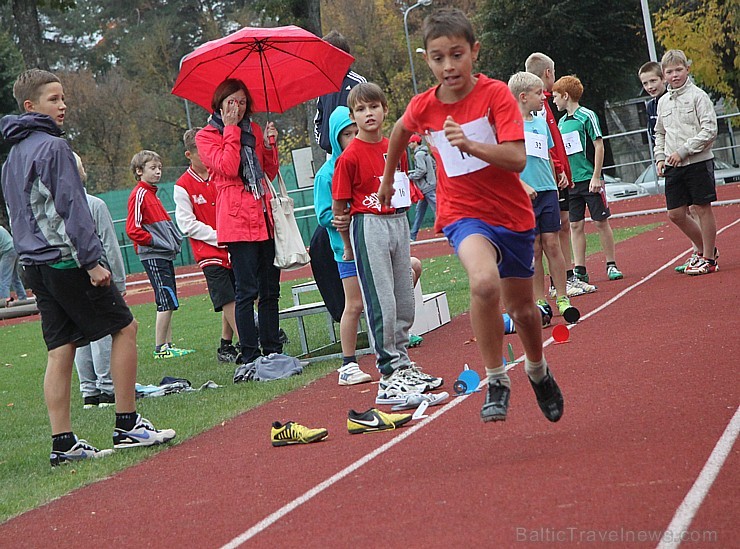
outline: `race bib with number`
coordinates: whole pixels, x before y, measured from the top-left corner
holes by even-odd
[[[410,207],[411,205],[410,183],[407,174],[404,172],[395,171],[394,176],[394,180],[393,187],[395,191],[391,199],[391,206],[394,208],[401,208]]]
[[[437,148],[446,173],[448,177],[453,177],[468,174],[483,169],[490,164],[472,155],[463,152],[450,144],[443,130],[430,133],[432,145]],[[490,144],[497,144],[496,137],[488,118],[484,117],[460,125],[468,140]]]
[[[583,149],[578,131],[573,131],[563,134],[562,133],[562,137],[565,149],[567,155],[575,154],[583,151]]]
[[[549,159],[549,153],[547,145],[547,135],[538,134],[531,132],[524,132],[525,140],[526,155],[533,156],[545,159]]]

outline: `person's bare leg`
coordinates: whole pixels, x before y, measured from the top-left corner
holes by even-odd
[[[167,311],[157,311],[155,325],[155,345],[158,347],[165,343],[171,342],[172,335],[171,334],[171,322],[173,311],[169,310]]]
[[[689,215],[689,208],[684,206],[668,210],[668,219],[675,225],[690,239],[695,250],[699,253],[704,253],[702,230],[699,223]],[[696,212],[696,205],[693,210]]]
[[[136,337],[138,326],[137,321],[133,320],[130,324],[118,332],[112,335],[111,364],[111,375],[114,387],[117,413],[130,413],[136,410],[135,399],[135,388],[138,360],[137,356]]]
[[[44,378],[44,394],[51,427],[52,435],[64,433],[72,431],[71,420],[71,381],[76,347],[73,342],[48,351],[47,360],[47,366]]]
[[[704,257],[708,259],[714,259],[714,252],[716,245],[716,237],[717,231],[716,226],[716,222],[711,203],[703,205],[694,205],[694,209],[696,214],[699,219],[700,234],[701,234]]]
[[[235,319],[235,302],[231,302],[223,306],[222,311],[223,322],[222,331],[222,338],[226,340],[231,340],[238,341],[239,337]]]
[[[410,261],[411,259],[412,277],[412,286],[416,287],[416,284],[421,277],[422,273],[422,265],[421,261],[417,258],[411,255]]]
[[[574,263],[577,266],[586,266],[586,248],[585,225],[585,220],[570,222],[572,249],[573,247]]]
[[[615,262],[615,246],[613,232],[608,220],[596,221],[594,223],[598,232],[601,246],[606,258],[606,262]]]
[[[340,323],[340,337],[342,352],[342,356],[349,357],[356,355],[357,332],[358,324],[363,310],[362,295],[357,276],[342,279],[342,283],[345,295],[345,304]]]
[[[501,282],[503,301],[507,311],[516,325],[516,332],[522,343],[527,359],[533,362],[540,362],[543,356],[542,343],[542,326],[541,315],[534,302],[533,297],[532,278],[505,278]]]
[[[542,249],[547,259],[551,278],[556,289],[556,293],[557,297],[566,296],[566,273],[567,267],[560,246],[560,242],[559,233],[544,233],[540,235],[542,240]],[[535,269],[535,280],[537,280],[537,274]]]
[[[534,276],[533,280],[534,296],[536,300],[546,299],[548,290],[545,289],[544,284],[544,269],[542,253],[543,250],[542,246],[541,235],[539,234],[535,237],[534,248]]]

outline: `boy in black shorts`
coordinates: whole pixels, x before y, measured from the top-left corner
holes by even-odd
[[[712,146],[717,134],[717,120],[713,105],[708,95],[690,81],[688,61],[682,50],[668,50],[662,59],[663,74],[670,87],[669,92],[659,99],[655,131],[655,145],[654,149],[658,175],[665,175],[665,189],[668,217],[693,243],[695,251],[685,264],[685,273],[693,276],[712,273],[718,270],[716,242],[716,223],[711,204],[717,197],[715,187]],[[691,204],[698,219],[698,223],[688,214]]]
[[[166,359],[179,357],[193,352],[193,350],[177,348],[173,343],[172,328],[172,313],[179,308],[174,267],[174,261],[181,248],[182,236],[157,196],[158,186],[162,171],[162,161],[157,152],[142,150],[134,155],[131,161],[131,171],[138,181],[129,197],[126,232],[133,243],[135,251],[139,256],[153,288],[157,310],[155,326],[155,348],[153,352],[154,359]]]
[[[216,201],[217,189],[210,179],[209,172],[200,159],[195,141],[195,135],[202,128],[194,128],[186,131],[183,136],[186,157],[190,162],[188,169],[177,181],[172,192],[175,204],[175,219],[180,230],[190,237],[190,242],[195,258],[205,275],[210,297],[216,312],[222,312],[221,342],[217,351],[217,357],[220,362],[234,363],[239,353],[233,343],[234,337],[238,340],[238,331],[235,320],[235,278],[231,266],[227,249],[218,245],[216,229]]]
[[[13,144],[2,170],[2,188],[10,211],[15,248],[19,253],[26,282],[36,296],[42,322],[42,332],[48,351],[48,359],[44,382],[44,393],[52,430],[52,448],[50,459],[52,466],[71,461],[106,456],[114,450],[100,450],[75,436],[71,426],[70,400],[73,363],[76,347],[112,334],[111,371],[115,392],[116,416],[113,440],[116,449],[159,444],[175,438],[175,430],[157,430],[135,411],[135,384],[137,365],[136,333],[137,324],[122,297],[111,281],[111,273],[101,265],[102,249],[86,199],[84,190],[71,149],[65,140],[61,138],[66,109],[63,88],[58,77],[47,71],[32,69],[20,74],[13,87],[14,96],[23,114],[4,116],[0,125],[3,137]]]
[[[583,93],[583,85],[576,76],[566,76],[557,80],[553,85],[553,100],[559,111],[566,111],[566,115],[559,120],[558,127],[562,136],[571,169],[574,185],[569,191],[569,212],[574,258],[574,272],[577,277],[588,284],[589,278],[585,265],[586,251],[585,222],[585,211],[586,205],[597,229],[602,248],[606,257],[606,273],[610,281],[622,279],[623,275],[616,265],[613,233],[608,220],[611,214],[607,204],[603,178],[601,176],[604,154],[603,140],[597,116],[594,112],[581,106],[579,102]]]

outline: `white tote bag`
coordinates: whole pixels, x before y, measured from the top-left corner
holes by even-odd
[[[276,192],[274,186],[270,182],[270,188],[272,192],[270,203],[274,224],[275,257],[274,265],[283,270],[292,270],[307,265],[310,261],[310,257],[303,240],[294,215],[294,200],[288,196],[287,190],[282,176],[278,170],[278,177],[279,193]]]

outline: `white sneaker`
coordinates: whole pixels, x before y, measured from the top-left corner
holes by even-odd
[[[137,419],[134,429],[127,431],[118,428],[114,429],[113,438],[115,449],[155,445],[165,443],[175,438],[176,432],[171,429],[158,430],[147,420],[137,413]]]
[[[382,376],[379,383],[377,396],[375,403],[381,405],[395,405],[407,403],[408,398],[412,395],[420,396],[425,389],[426,383],[407,375],[409,368],[395,370],[390,376]]]
[[[361,370],[356,362],[351,362],[338,369],[339,376],[338,383],[341,386],[346,386],[366,383],[372,381],[372,377],[368,374]]]
[[[52,451],[50,455],[50,462],[52,467],[73,461],[78,461],[86,459],[95,459],[107,456],[113,453],[112,449],[99,450],[82,439],[76,439],[74,446],[69,450],[65,452],[58,452]]]
[[[433,376],[424,372],[420,366],[413,361],[410,366],[402,371],[403,375],[407,378],[413,380],[417,380],[425,385],[424,392],[431,391],[440,387],[444,384],[443,378]]]
[[[583,281],[579,279],[574,275],[567,279],[566,286],[566,293],[568,297],[573,297],[590,293],[597,291],[597,287]]]

